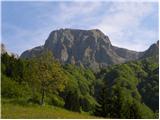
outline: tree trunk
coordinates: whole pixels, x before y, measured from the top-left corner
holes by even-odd
[[[44,105],[44,103],[45,91],[43,87],[42,89],[42,96],[41,101],[41,105]]]

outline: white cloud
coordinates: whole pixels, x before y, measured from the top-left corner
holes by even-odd
[[[72,27],[72,24],[79,23],[77,24],[81,24],[81,21],[85,22],[84,21],[84,19],[85,19],[86,22],[88,20],[93,16],[94,12],[95,11],[101,7],[102,3],[100,2],[61,2],[59,5],[59,10],[57,14],[57,23],[63,27],[63,26]],[[55,16],[52,17],[51,14],[53,13],[49,12],[51,13],[48,13],[48,17],[52,20],[55,20]],[[84,18],[78,19],[76,18],[80,16],[84,16],[83,17],[85,16],[86,17]]]
[[[100,22],[100,23],[94,26],[102,30],[105,34],[109,36],[113,45],[116,45],[121,47],[125,47],[129,49],[140,51],[146,50],[148,46],[145,44],[143,43],[151,41],[157,41],[153,39],[156,39],[155,31],[154,30],[152,31],[142,27],[142,20],[153,12],[153,8],[152,4],[148,3],[133,3],[129,2],[127,3],[113,3],[108,11],[104,16]]]
[[[88,15],[92,14],[93,10],[95,10],[99,8],[101,4],[100,2],[88,3],[88,4],[85,2],[64,2],[57,4],[59,5],[57,9],[57,14],[55,15],[53,10],[53,4],[54,3],[50,4],[52,2],[36,2],[39,4],[31,4],[34,10],[33,12],[34,12],[36,18],[38,19],[36,24],[39,24],[39,26],[35,28],[31,29],[27,29],[17,26],[13,25],[15,24],[6,23],[6,21],[3,21],[3,29],[5,26],[5,30],[4,28],[3,31],[6,30],[5,33],[6,33],[11,30],[12,34],[6,34],[2,36],[4,38],[2,38],[5,43],[9,50],[14,52],[20,54],[25,50],[30,49],[37,46],[42,45],[43,45],[45,41],[49,35],[49,33],[53,30],[61,28],[65,28],[67,27],[69,28],[73,26],[71,25],[77,22],[75,20],[78,14],[79,15]],[[42,8],[40,12],[39,8]],[[90,7],[88,7],[88,5],[89,3]],[[86,19],[85,19],[86,21],[88,20]]]
[[[112,2],[115,0],[109,0],[110,2],[102,1],[104,2],[90,2],[92,1],[84,2],[78,2],[80,1],[72,2],[56,2],[60,4],[54,5],[49,2],[42,2],[38,4],[33,4],[34,10],[37,8],[37,11],[34,17],[38,18],[37,19],[37,23],[39,27],[32,29],[24,29],[10,24],[6,26],[8,30],[14,31],[14,35],[6,38],[8,38],[7,42],[11,44],[18,40],[17,45],[11,47],[14,47],[14,49],[19,48],[16,52],[21,53],[25,50],[39,45],[43,45],[48,36],[51,31],[56,29],[70,27],[79,27],[85,29],[90,29],[97,28],[101,30],[110,37],[112,43],[115,45],[138,51],[146,49],[157,37],[158,30],[156,34],[154,30],[148,30],[142,26],[142,20],[153,12],[153,8],[152,3],[146,2],[148,3],[138,2],[121,2]],[[102,13],[98,13],[96,12],[103,9]],[[43,8],[40,12],[39,8]]]

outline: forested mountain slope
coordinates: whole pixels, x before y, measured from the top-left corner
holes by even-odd
[[[108,66],[97,73],[94,73],[92,70],[70,64],[62,65],[58,62],[54,60],[50,52],[42,54],[38,57],[31,59],[25,60],[17,59],[11,56],[8,56],[6,53],[1,56],[2,62],[2,86],[1,90],[2,94],[2,98],[8,99],[12,99],[15,101],[12,103],[27,104],[34,104],[43,105],[47,104],[55,106],[63,107],[69,110],[73,111],[82,112],[82,111],[89,112],[90,114],[108,118],[156,118],[158,113],[159,99],[159,81],[158,76],[159,65],[154,57],[147,58],[142,60],[129,62],[117,65]]]
[[[123,64],[110,66],[105,69],[101,70],[101,72],[97,74],[98,78],[102,79],[103,83],[101,89],[99,92],[100,96],[97,96],[97,100],[99,104],[100,105],[97,105],[95,114],[98,115],[111,118],[153,118],[153,112],[158,112],[159,108],[159,71],[159,67],[158,63],[155,63],[153,58],[149,58],[139,61],[130,62]]]
[[[63,30],[58,30],[51,33],[44,46],[38,47],[23,53],[20,58],[16,58],[12,55],[10,55],[6,52],[1,52],[1,93],[3,101],[10,101],[10,103],[8,104],[24,106],[32,105],[45,106],[47,105],[61,107],[71,111],[75,111],[81,113],[87,112],[87,114],[108,118],[158,118],[159,110],[159,44],[158,42],[154,44],[147,50],[143,52],[137,52],[113,46],[108,37],[98,30],[89,30],[85,31],[83,30],[65,29]],[[2,114],[3,110],[3,102],[2,105]]]

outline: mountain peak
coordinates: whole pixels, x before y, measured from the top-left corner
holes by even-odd
[[[159,39],[157,42],[153,44],[146,50],[141,58],[144,58],[142,59],[149,57],[151,57],[159,55]]]
[[[84,65],[82,66],[93,68],[91,69],[96,70],[101,67],[110,65],[111,64],[117,64],[125,62],[131,60],[135,60],[140,58],[145,52],[141,52],[131,51],[126,49],[113,46],[112,45],[110,41],[108,36],[107,36],[102,32],[98,29],[85,30],[65,28],[66,29],[61,29],[52,31],[49,36],[45,42],[44,46],[34,48],[29,51],[26,51],[22,53],[21,58],[29,58],[37,55],[46,49],[51,51],[52,53],[53,51],[54,58],[61,62],[62,63],[66,64],[67,63],[79,65]]]
[[[83,40],[81,39],[82,37],[84,41],[87,37],[92,37],[92,40],[95,40],[97,42],[98,39],[102,39],[107,42],[111,44],[109,39],[108,36],[107,36],[102,32],[98,29],[92,29],[88,30],[76,29],[64,28],[66,29],[60,28],[62,29],[52,31],[50,34],[48,39],[55,37],[53,38],[58,39],[58,37],[65,38],[63,39],[68,38],[66,39],[74,41],[80,39],[78,40]]]

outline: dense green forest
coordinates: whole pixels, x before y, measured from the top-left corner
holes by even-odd
[[[94,73],[91,69],[73,65],[69,64],[63,65],[57,61],[53,59],[53,55],[49,52],[45,52],[40,55],[36,57],[29,59],[18,59],[8,55],[7,53],[1,55],[1,90],[2,100],[10,99],[12,103],[16,103],[21,105],[28,104],[39,105],[43,106],[48,105],[60,107],[73,111],[80,112],[86,112],[92,115],[99,116],[106,118],[158,118],[159,108],[159,65],[156,58],[149,58],[137,61],[133,61],[122,64],[116,65],[112,65],[102,69],[98,72]],[[3,110],[3,102],[2,104],[2,112]]]

